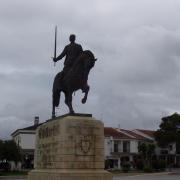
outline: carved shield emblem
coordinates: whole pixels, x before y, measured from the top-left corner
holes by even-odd
[[[86,139],[85,139],[81,141],[81,149],[84,153],[88,153],[90,149],[91,144],[90,140]]]
[[[76,154],[79,155],[84,155],[89,156],[94,155],[94,136],[90,135],[79,135],[81,136],[77,136],[76,143]]]

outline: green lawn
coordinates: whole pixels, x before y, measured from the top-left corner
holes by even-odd
[[[9,171],[11,172],[0,172],[0,176],[24,176],[28,174],[28,171],[11,171],[13,172]]]

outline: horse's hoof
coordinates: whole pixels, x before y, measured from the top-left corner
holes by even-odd
[[[84,104],[86,103],[86,99],[84,97],[82,100],[83,105]]]
[[[70,111],[69,114],[75,114],[75,112],[74,111]]]

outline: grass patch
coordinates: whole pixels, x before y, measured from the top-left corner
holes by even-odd
[[[10,172],[1,171],[0,174],[0,176],[26,176],[28,173],[28,171],[8,171]]]
[[[145,172],[138,170],[129,170],[128,172],[124,172],[125,171],[116,169],[114,170],[107,170],[115,176],[118,175],[118,176],[121,175],[135,175],[142,174]]]

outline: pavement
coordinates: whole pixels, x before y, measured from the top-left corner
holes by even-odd
[[[114,175],[113,180],[180,180],[180,169],[172,169],[172,170],[168,172],[156,173],[141,174],[137,175],[132,175],[128,174],[124,176],[120,175],[122,176],[115,176]],[[10,176],[12,177],[4,176],[5,177],[1,176],[0,175],[0,180],[27,180],[27,176]]]
[[[174,175],[170,173],[163,173],[165,174],[161,173],[157,174],[158,173],[154,173],[152,174],[146,174],[140,175],[128,176],[124,176],[114,177],[113,180],[178,180],[180,179],[180,175]]]
[[[113,180],[180,180],[180,169],[171,169],[171,170],[167,172],[155,173],[150,173],[135,175],[119,176],[113,177]]]
[[[168,171],[173,174],[177,174],[180,175],[180,168],[175,168],[177,169],[172,169]]]

